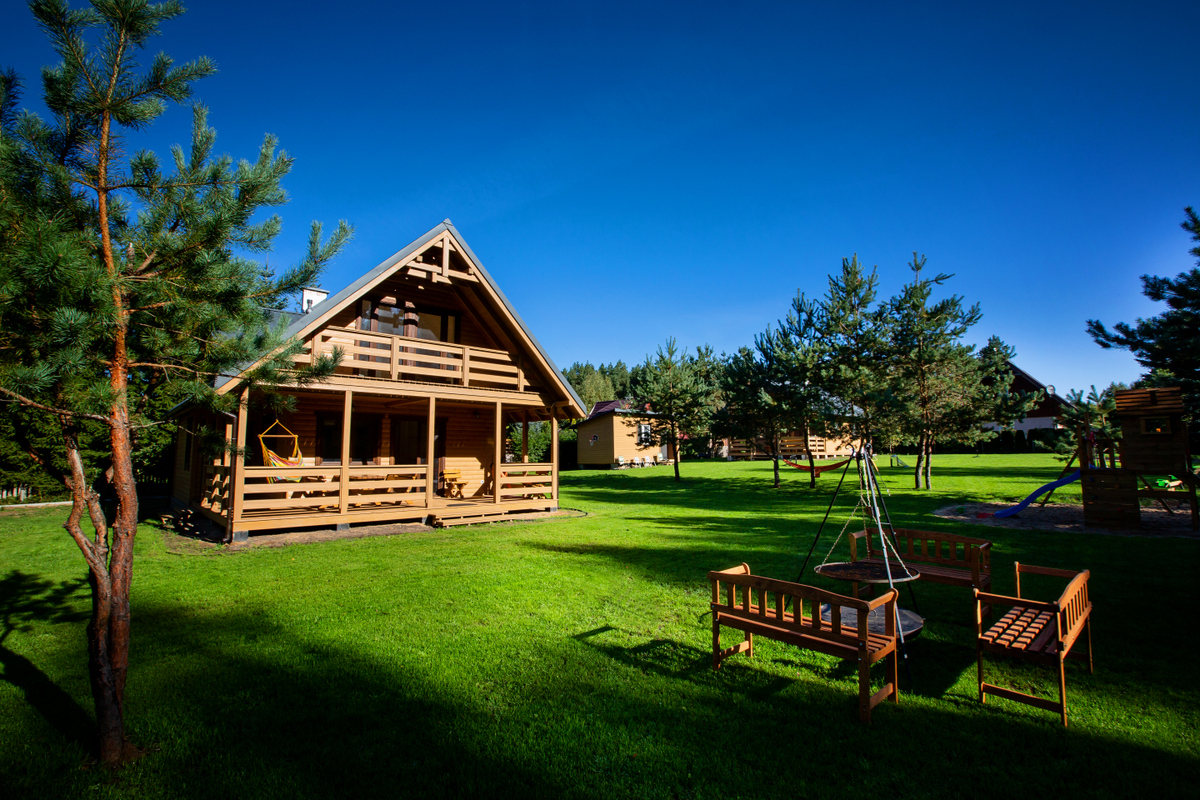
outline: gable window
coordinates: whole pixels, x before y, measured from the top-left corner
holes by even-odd
[[[651,446],[653,443],[653,438],[650,424],[638,424],[637,437],[637,446]]]

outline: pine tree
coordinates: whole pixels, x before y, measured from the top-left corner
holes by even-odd
[[[133,455],[139,431],[159,422],[146,414],[161,406],[162,393],[227,410],[234,396],[215,397],[213,377],[258,362],[247,383],[266,386],[318,380],[332,372],[337,358],[322,359],[304,372],[291,371],[300,342],[281,342],[282,327],[270,329],[264,307],[277,307],[315,277],[351,234],[344,222],[324,244],[314,223],[306,260],[275,278],[252,258],[268,251],[281,224],[277,215],[255,222],[256,213],[286,202],[280,183],[293,163],[268,136],[254,162],[214,156],[215,134],[207,125],[205,108],[194,107],[191,147],[174,147],[169,172],[150,151],[125,156],[124,132],[148,127],[168,106],[188,99],[192,83],[216,70],[206,57],[181,66],[159,53],[143,71],[137,61],[158,28],[184,11],[177,1],[151,5],[143,0],[93,0],[91,9],[71,10],[63,0],[36,0],[29,6],[62,62],[42,72],[48,122],[31,113],[16,114],[19,82],[11,71],[0,80],[0,395],[53,426],[60,456],[42,463],[71,491],[73,503],[65,526],[87,562],[93,599],[88,635],[89,669],[98,727],[99,758],[110,765],[131,758],[136,751],[125,739],[123,699],[129,661],[131,580],[138,507]],[[116,497],[116,513],[110,529],[82,448],[93,429],[103,430],[106,479]]]
[[[666,443],[673,446],[675,453],[674,465],[675,479],[680,480],[681,443],[686,439],[699,437],[707,432],[713,409],[713,399],[717,390],[712,382],[714,369],[708,361],[705,350],[700,349],[696,358],[680,352],[673,337],[659,348],[655,357],[649,358],[636,371],[636,382],[631,388],[638,404],[648,404],[653,415],[649,419],[652,440],[656,443]]]
[[[937,441],[970,444],[996,435],[983,427],[988,421],[1009,424],[1013,418],[1023,418],[1038,396],[1013,396],[1009,389],[1013,377],[1007,363],[1015,353],[995,337],[976,355],[974,346],[963,344],[962,337],[983,317],[978,304],[966,308],[962,297],[956,295],[931,303],[934,289],[954,276],[942,273],[930,278],[922,275],[927,259],[914,252],[910,266],[914,278],[886,305],[891,321],[889,344],[891,371],[890,413],[902,438],[917,445],[918,452],[914,472],[914,488],[932,488],[932,452]]]
[[[1147,371],[1146,382],[1152,386],[1180,386],[1188,414],[1194,419],[1200,419],[1200,244],[1188,251],[1197,258],[1197,267],[1178,275],[1174,279],[1145,275],[1141,277],[1144,295],[1153,301],[1166,303],[1168,309],[1150,319],[1138,319],[1135,324],[1117,323],[1110,332],[1099,320],[1088,320],[1087,331],[1101,347],[1127,349]],[[1180,227],[1191,234],[1192,241],[1200,243],[1200,220],[1191,206],[1185,208],[1185,218]]]
[[[869,441],[876,421],[887,403],[888,383],[886,355],[888,319],[881,309],[872,307],[876,299],[878,278],[875,268],[868,274],[855,255],[850,259],[843,259],[840,277],[829,276],[829,287],[821,308],[826,349],[825,384],[832,402],[834,415],[831,424],[847,424],[852,438]]]
[[[890,348],[893,367],[892,394],[900,411],[900,430],[918,449],[914,473],[914,487],[920,489],[923,477],[926,489],[930,488],[932,447],[936,436],[961,427],[971,407],[978,373],[972,347],[961,344],[961,337],[982,317],[979,305],[964,308],[961,296],[952,296],[931,305],[932,290],[953,276],[941,273],[931,278],[921,276],[927,259],[914,253],[910,266],[914,277],[887,306],[892,319]]]

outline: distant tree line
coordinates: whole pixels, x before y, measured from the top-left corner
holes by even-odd
[[[772,453],[779,453],[781,438],[793,432],[875,443],[886,447],[915,446],[914,485],[928,489],[932,484],[931,457],[936,444],[974,445],[998,436],[986,423],[1005,425],[1023,417],[1040,398],[1040,393],[1014,392],[1008,362],[1016,353],[996,336],[979,349],[962,341],[981,316],[980,308],[955,295],[935,300],[933,294],[953,276],[944,273],[928,276],[925,257],[914,253],[911,280],[896,296],[883,302],[877,298],[878,270],[867,270],[856,257],[844,259],[839,273],[829,277],[826,294],[818,299],[796,296],[785,316],[734,353],[718,357],[706,345],[689,354],[670,339],[643,363],[626,372],[622,362],[597,368],[577,363],[564,373],[588,403],[620,397],[653,410],[651,429],[654,442],[674,445],[678,454],[726,437],[756,440]],[[610,376],[616,371],[629,376],[623,393]],[[814,457],[809,451],[810,485],[815,485]],[[774,485],[779,486],[779,463],[775,460]]]

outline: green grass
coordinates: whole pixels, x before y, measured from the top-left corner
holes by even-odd
[[[588,512],[585,518],[473,527],[280,548],[178,552],[155,525],[142,526],[135,572],[132,668],[127,693],[128,732],[148,754],[115,775],[85,764],[91,712],[83,633],[88,605],[81,557],[61,528],[62,508],[0,513],[0,783],[4,797],[204,797],[489,796],[644,797],[955,796],[998,797],[1021,793],[1109,796],[1190,794],[1200,765],[1197,732],[1200,721],[1193,611],[1200,544],[1195,540],[1019,532],[950,524],[928,515],[933,508],[969,500],[1016,500],[1058,475],[1061,466],[1048,456],[938,456],[933,493],[914,493],[906,470],[883,469],[894,523],[992,538],[997,592],[1012,592],[1012,561],[1092,570],[1096,674],[1072,662],[1067,672],[1071,728],[1063,731],[1054,714],[1000,700],[977,703],[971,605],[968,591],[922,584],[915,587],[927,630],[911,646],[912,683],[901,677],[901,705],[881,704],[870,728],[858,723],[853,669],[838,660],[759,639],[754,660],[737,655],[718,673],[711,669],[707,571],[747,561],[757,573],[794,580],[838,476],[827,472],[813,493],[800,473],[788,469],[781,490],[769,489],[769,463],[684,463],[679,486],[666,468],[563,475],[563,505]],[[992,661],[988,673],[1000,682],[1054,695],[1051,671]],[[813,559],[819,564],[847,516],[837,508]],[[810,574],[805,581],[846,591]]]

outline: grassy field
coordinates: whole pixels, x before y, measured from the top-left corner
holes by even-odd
[[[933,493],[913,492],[907,471],[883,470],[895,524],[987,536],[994,541],[995,590],[1012,592],[1012,561],[1092,570],[1096,673],[1068,664],[1069,730],[1052,713],[1000,700],[977,704],[970,592],[922,584],[915,587],[927,629],[911,646],[912,683],[901,677],[902,703],[880,705],[871,728],[858,723],[853,668],[831,658],[760,640],[754,660],[735,656],[719,673],[711,670],[707,571],[747,561],[756,573],[794,580],[837,479],[828,472],[812,492],[799,472],[788,470],[783,489],[771,490],[769,463],[684,463],[682,485],[665,468],[564,474],[562,501],[587,517],[236,551],[198,548],[147,523],[139,535],[134,591],[133,663],[127,693],[128,732],[148,754],[117,774],[86,767],[91,709],[83,632],[88,604],[81,557],[61,528],[62,508],[0,513],[0,788],[3,797],[154,798],[452,796],[768,797],[837,796],[861,790],[891,797],[1052,795],[1109,797],[1190,795],[1200,768],[1200,700],[1193,612],[1200,541],[1021,532],[945,524],[928,514],[937,507],[972,500],[1015,500],[1057,475],[1061,465],[1046,456],[939,456]],[[992,661],[991,676],[1048,697],[1056,692],[1050,671]],[[845,507],[836,510],[813,559],[819,564],[846,519]],[[846,591],[810,574],[805,581]]]

